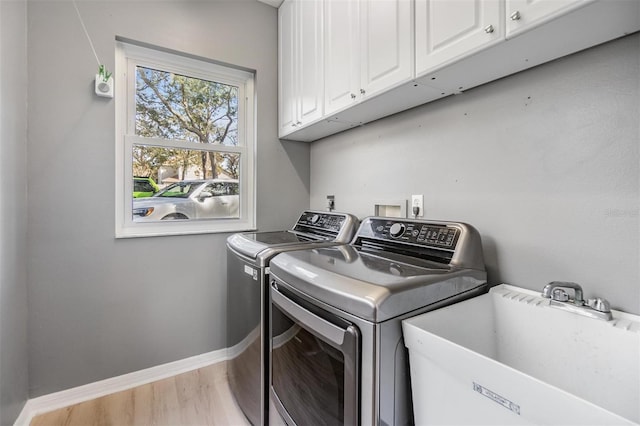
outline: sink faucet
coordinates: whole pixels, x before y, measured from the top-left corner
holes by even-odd
[[[546,285],[543,289],[541,297],[550,299],[549,306],[559,308],[590,317],[609,321],[613,319],[609,302],[605,299],[600,298],[590,299],[585,302],[582,287],[578,284],[573,282],[555,281]],[[572,301],[564,290],[565,288],[574,290],[574,298]]]
[[[583,298],[583,292],[582,287],[578,284],[573,282],[557,281],[553,281],[548,284],[543,288],[542,297],[547,298],[553,299],[554,290],[560,288],[569,288],[574,290],[574,296],[573,303],[577,306],[582,306],[586,303]]]

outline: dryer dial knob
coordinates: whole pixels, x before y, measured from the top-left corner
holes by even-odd
[[[391,236],[396,238],[400,236],[404,233],[405,229],[405,225],[401,223],[395,223],[390,227],[389,232]]]
[[[313,224],[317,223],[320,217],[319,215],[315,214],[310,218],[310,222]]]

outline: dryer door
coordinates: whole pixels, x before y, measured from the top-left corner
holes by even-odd
[[[305,425],[320,424],[343,425],[357,425],[359,416],[359,383],[360,333],[355,325],[301,299],[273,280],[271,288],[272,315],[271,328],[271,359],[272,365],[271,378],[271,393],[274,403],[288,424]]]

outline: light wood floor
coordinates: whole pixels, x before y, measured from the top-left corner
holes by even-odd
[[[140,426],[144,425],[165,426],[212,425],[247,426],[249,424],[231,394],[227,379],[225,362],[203,368],[134,388],[39,415],[31,421],[30,426]]]

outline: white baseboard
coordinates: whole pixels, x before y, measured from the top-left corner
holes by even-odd
[[[121,391],[129,389],[200,368],[229,359],[227,348],[207,353],[138,371],[111,378],[42,396],[28,400],[13,426],[28,426],[33,418],[40,414]]]

